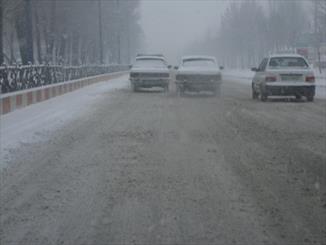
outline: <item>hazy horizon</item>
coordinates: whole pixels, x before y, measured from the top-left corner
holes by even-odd
[[[214,1],[208,0],[204,1],[164,0],[158,0],[154,1],[150,0],[142,0],[140,7],[141,18],[140,23],[145,34],[146,46],[146,52],[163,53],[171,63],[177,63],[185,48],[193,42],[208,34],[213,35],[215,34],[213,30],[219,25],[220,18],[228,4],[228,1]]]

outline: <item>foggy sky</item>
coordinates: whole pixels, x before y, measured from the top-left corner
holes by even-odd
[[[205,0],[142,0],[140,9],[141,15],[140,23],[144,31],[146,40],[146,52],[163,53],[171,63],[177,63],[180,57],[183,53],[183,49],[197,39],[208,34],[214,35],[213,30],[216,31],[218,25],[222,14],[227,5],[227,1]]]

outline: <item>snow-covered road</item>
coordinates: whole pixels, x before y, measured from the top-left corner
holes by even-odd
[[[326,196],[325,150],[326,144],[326,99],[316,99],[314,103],[306,103],[302,101],[270,100],[264,103],[250,99],[251,86],[230,80],[223,82],[221,97],[191,94],[178,97],[173,85],[169,93],[153,90],[134,93],[128,87],[128,80],[126,76],[117,79],[93,85],[65,95],[22,109],[1,117],[1,132],[2,148],[11,150],[7,152],[6,165],[0,172],[1,177],[0,220],[0,244],[17,245],[86,244],[90,245],[129,244],[209,244],[242,245],[325,244]]]
[[[127,74],[118,78],[108,81],[97,83],[63,95],[51,99],[40,103],[34,104],[16,111],[1,116],[0,125],[0,154],[0,169],[6,164],[9,153],[10,150],[17,147],[21,144],[38,141],[47,138],[46,135],[58,129],[63,125],[69,123],[70,121],[80,117],[81,118],[93,109],[94,102],[95,102],[102,96],[107,93],[116,89],[120,89],[128,86]],[[110,100],[110,95],[105,97]]]

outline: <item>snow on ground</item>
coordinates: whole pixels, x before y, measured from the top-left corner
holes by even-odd
[[[76,118],[81,116],[89,110],[98,98],[105,93],[120,88],[126,87],[128,79],[126,75],[121,77],[111,80],[94,84],[60,96],[23,108],[1,116],[0,123],[0,169],[5,162],[7,162],[10,149],[16,148],[21,144],[31,142],[40,141],[45,138],[43,132],[50,132],[59,128],[66,123]]]
[[[248,69],[247,70],[227,69],[223,72],[223,76],[226,80],[230,80],[246,84],[251,85],[252,79],[255,73]],[[317,85],[316,90],[316,97],[325,99],[326,97],[326,72],[324,69],[320,75],[319,71],[315,70],[316,84]]]
[[[251,84],[252,79],[255,73],[248,69],[248,70],[227,69],[223,71],[223,78],[230,80],[233,80],[237,82],[242,82],[246,84]]]

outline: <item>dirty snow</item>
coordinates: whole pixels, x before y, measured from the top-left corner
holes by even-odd
[[[0,125],[0,133],[1,137],[0,142],[0,162],[5,164],[7,160],[10,150],[17,147],[21,144],[38,141],[44,139],[44,132],[50,132],[56,130],[66,123],[78,117],[82,117],[82,115],[92,108],[92,106],[96,100],[104,94],[110,91],[127,86],[127,76],[121,76],[121,77],[111,80],[84,87],[80,89],[51,99],[46,101],[29,106],[1,116]]]

